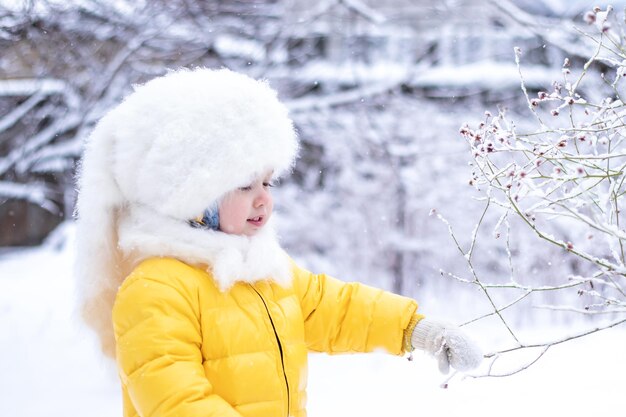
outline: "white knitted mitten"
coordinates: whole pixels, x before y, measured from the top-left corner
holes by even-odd
[[[479,366],[483,358],[481,350],[475,342],[456,326],[446,322],[424,318],[418,322],[411,336],[411,343],[413,348],[423,350],[434,356],[438,361],[440,371],[446,375],[449,371],[450,366],[459,371],[467,371],[475,368]]]

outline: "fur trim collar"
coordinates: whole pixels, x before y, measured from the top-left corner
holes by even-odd
[[[191,228],[187,222],[164,216],[145,207],[133,206],[124,213],[119,224],[119,248],[135,262],[152,257],[172,257],[193,265],[202,265],[211,273],[220,289],[225,292],[237,282],[255,282],[263,280],[271,280],[284,287],[291,286],[291,272],[289,257],[280,246],[271,221],[257,234],[251,237],[232,235],[217,231]]]

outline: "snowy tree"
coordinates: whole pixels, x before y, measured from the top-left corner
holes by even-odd
[[[470,322],[496,316],[512,339],[512,345],[488,354],[493,360],[486,375],[497,376],[514,374],[533,364],[553,346],[605,329],[626,323],[626,276],[624,243],[625,237],[623,210],[626,174],[624,80],[626,61],[623,21],[615,17],[610,6],[606,10],[597,7],[583,15],[588,27],[580,30],[580,36],[593,42],[594,48],[586,62],[577,68],[567,58],[562,65],[560,79],[535,95],[526,88],[523,75],[523,51],[516,48],[516,61],[520,69],[524,97],[535,124],[519,126],[502,107],[494,116],[489,111],[477,126],[464,125],[459,131],[469,145],[473,158],[471,184],[481,192],[485,208],[467,249],[458,243],[454,230],[450,227],[451,234],[466,262],[467,276],[448,273],[451,277],[479,288],[492,310]],[[507,314],[509,310],[539,294],[558,293],[551,303],[535,306],[549,311],[568,312],[598,319],[590,329],[548,341],[528,343],[518,335]],[[511,244],[519,235],[511,230],[525,228],[543,243],[556,249],[557,257],[567,260],[572,268],[563,268],[553,282],[546,283],[519,272],[520,257],[513,253]],[[488,280],[474,262],[480,255],[482,241],[500,239],[509,262],[509,271],[496,280]],[[534,350],[535,354],[524,364],[505,370],[498,369],[496,359],[519,350]],[[483,220],[495,214],[498,219],[489,236],[480,233],[485,226]]]

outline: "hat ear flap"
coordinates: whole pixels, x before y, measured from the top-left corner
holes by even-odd
[[[111,165],[114,139],[112,133],[106,126],[104,119],[96,128],[89,138],[79,170],[78,179],[79,192],[76,208],[77,223],[76,228],[76,249],[75,272],[79,308],[86,323],[98,333],[104,353],[114,357],[114,341],[112,325],[112,307],[118,288],[125,276],[122,255],[118,248],[117,222],[123,199],[119,189],[114,179]]]

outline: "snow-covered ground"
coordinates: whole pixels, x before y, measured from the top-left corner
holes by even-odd
[[[446,378],[438,373],[435,362],[418,353],[413,362],[380,354],[343,356],[311,355],[310,362],[309,415],[313,417],[388,416],[442,416],[451,417],[465,415],[496,416],[578,416],[599,415],[620,416],[625,414],[624,393],[626,389],[626,330],[623,326],[552,348],[540,362],[526,371],[511,377],[474,379],[455,376],[446,390],[439,387]],[[115,371],[111,363],[99,355],[93,335],[78,323],[74,314],[74,285],[71,275],[72,254],[70,225],[57,231],[44,247],[6,253],[0,257],[0,416],[23,417],[121,416],[121,404]],[[483,347],[488,350],[498,343],[488,326],[474,329]],[[528,335],[538,337],[560,334],[569,329],[544,327],[527,330]]]

